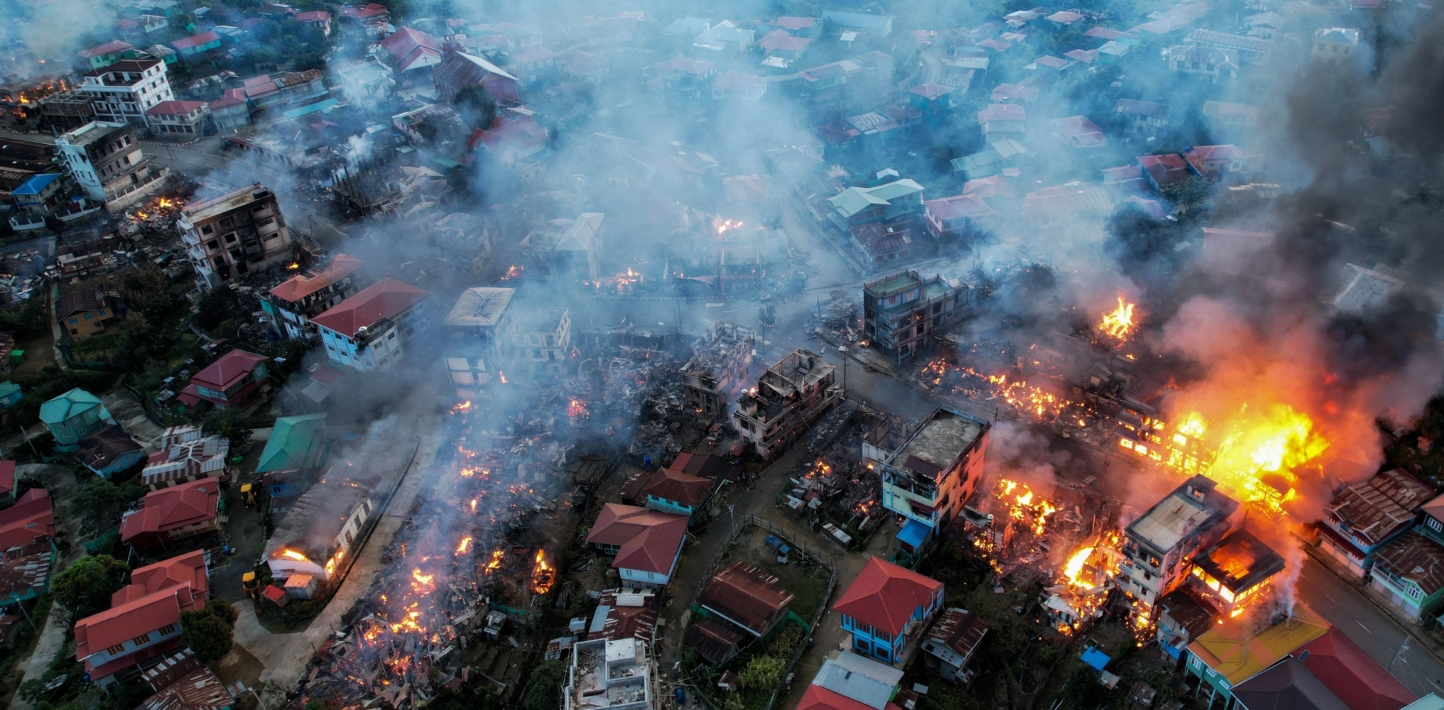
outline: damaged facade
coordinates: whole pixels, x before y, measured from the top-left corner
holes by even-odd
[[[275,194],[258,183],[216,198],[188,205],[177,221],[187,253],[196,274],[197,287],[202,291],[208,291],[245,274],[288,262],[294,258],[295,249]]]
[[[910,270],[868,283],[864,286],[863,309],[863,335],[875,348],[898,364],[909,361],[924,348],[931,335],[957,323],[964,314],[968,289],[964,286],[951,283],[939,276],[924,279],[915,271]]]
[[[972,497],[982,477],[984,461],[992,424],[949,407],[938,407],[929,417],[881,467],[882,485],[882,501],[884,508],[906,518],[908,522],[897,537],[901,543],[915,552],[951,521],[967,500]]]
[[[756,386],[741,397],[733,415],[737,430],[756,455],[763,460],[772,460],[796,438],[807,431],[842,398],[842,385],[835,383],[835,367],[810,350],[797,349],[769,368],[758,380]]]
[[[710,419],[722,416],[726,407],[740,394],[746,383],[755,351],[756,332],[731,323],[719,322],[709,328],[708,333],[693,343],[694,356],[681,368],[685,390],[685,406]]]

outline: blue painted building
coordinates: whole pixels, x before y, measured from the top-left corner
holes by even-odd
[[[662,469],[651,475],[638,494],[645,497],[645,507],[653,510],[689,516],[695,522],[695,513],[704,508],[714,489],[714,482],[709,479],[690,475],[674,469]]]
[[[1350,485],[1338,494],[1324,510],[1324,518],[1320,527],[1320,548],[1360,578],[1372,564],[1374,553],[1415,526],[1417,518],[1415,511],[1434,497],[1434,491],[1403,470],[1395,469],[1379,473],[1370,480]]]
[[[919,640],[928,623],[943,606],[944,585],[938,581],[878,558],[871,558],[832,608],[841,615],[841,628],[852,635],[852,651],[900,668],[914,647],[909,642]]]

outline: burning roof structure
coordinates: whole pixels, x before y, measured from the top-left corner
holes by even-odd
[[[1226,610],[1233,610],[1266,589],[1266,585],[1273,576],[1284,570],[1285,560],[1245,528],[1233,532],[1195,558],[1193,574],[1205,596],[1217,601],[1217,606]]]
[[[714,418],[723,414],[726,408],[742,391],[747,381],[755,350],[755,332],[732,323],[718,322],[693,344],[693,357],[681,368],[685,388],[686,406],[709,418]]]
[[[773,365],[758,379],[757,384],[740,398],[734,416],[736,425],[744,441],[749,443],[758,457],[768,461],[774,458],[790,443],[809,429],[842,398],[842,386],[835,383],[835,367],[810,350],[797,349]]]
[[[1127,559],[1121,570],[1126,591],[1150,607],[1164,594],[1176,587],[1188,570],[1188,562],[1196,553],[1222,538],[1232,524],[1232,520],[1239,508],[1238,503],[1217,490],[1217,483],[1205,476],[1193,476],[1126,528],[1127,541],[1123,549]]]

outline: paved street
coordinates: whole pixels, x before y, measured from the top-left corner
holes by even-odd
[[[1407,635],[1391,618],[1383,613],[1363,594],[1311,557],[1306,556],[1302,574],[1297,586],[1299,599],[1341,630],[1375,660],[1387,668]],[[1421,695],[1433,692],[1444,694],[1444,663],[1411,638],[1410,645],[1393,665],[1392,672],[1409,690]]]

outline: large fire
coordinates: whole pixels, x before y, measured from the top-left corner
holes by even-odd
[[[290,549],[283,549],[280,556],[293,560],[303,562],[310,562],[309,558],[301,552]]]
[[[547,562],[544,551],[539,549],[535,555],[531,581],[532,589],[539,595],[544,595],[548,593],[555,582],[556,576],[556,569]]]
[[[1126,340],[1136,327],[1134,318],[1135,304],[1128,303],[1120,294],[1117,298],[1117,308],[1111,312],[1103,314],[1097,327],[1097,331],[1115,340],[1121,341]]]

